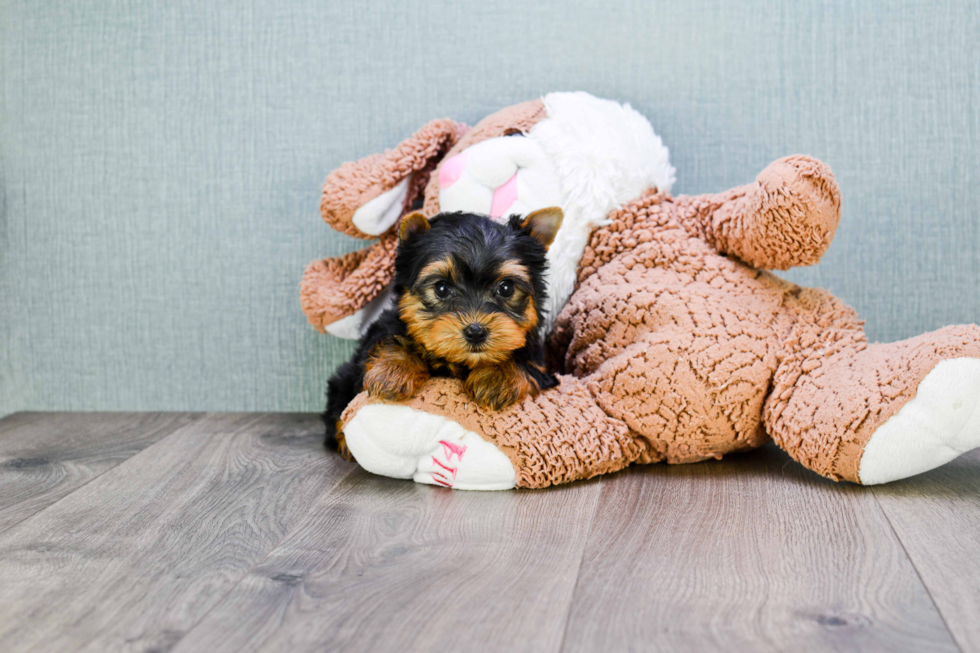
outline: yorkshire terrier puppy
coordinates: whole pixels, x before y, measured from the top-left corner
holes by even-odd
[[[413,397],[430,376],[448,376],[463,379],[465,391],[481,406],[498,410],[557,385],[557,378],[545,372],[543,344],[539,333],[545,297],[546,253],[560,226],[564,215],[559,207],[538,210],[525,217],[511,216],[507,224],[499,224],[486,217],[462,212],[440,214],[428,221],[420,212],[405,217],[400,227],[394,274],[395,305],[383,312],[367,331],[352,359],[339,368],[327,384],[326,446],[338,449],[344,457],[350,459],[338,421],[350,401],[363,390],[376,397],[398,401]]]

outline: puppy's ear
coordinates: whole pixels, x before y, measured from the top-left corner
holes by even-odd
[[[531,236],[538,239],[544,246],[546,250],[550,247],[562,223],[563,217],[563,210],[559,207],[548,207],[533,212],[528,215],[521,224],[521,228],[530,228]]]
[[[399,230],[400,242],[404,243],[412,237],[430,229],[430,224],[427,218],[420,212],[415,212],[406,216],[402,221]]]

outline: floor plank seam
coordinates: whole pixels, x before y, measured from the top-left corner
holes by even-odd
[[[564,617],[564,623],[562,629],[562,636],[557,649],[559,653],[564,650],[570,618],[578,588],[584,559],[589,549],[589,545],[592,538],[595,520],[601,495],[606,479],[600,478],[598,481],[599,486],[591,513],[589,523],[589,530],[580,555],[576,571],[575,581]]]
[[[192,634],[208,616],[212,612],[224,603],[224,602],[253,571],[267,561],[272,554],[285,542],[295,534],[318,504],[318,500],[310,502],[310,509],[299,518],[293,528],[288,531],[259,559],[235,581],[214,605],[203,613],[186,632],[173,643],[172,649],[177,648],[181,642]],[[329,496],[346,479],[361,468],[357,466],[342,474],[329,488],[325,490],[321,497]],[[334,455],[332,451],[327,455]]]
[[[176,429],[145,448],[135,452],[117,464],[102,471],[36,512],[27,516],[20,520],[0,529],[0,536],[12,530],[22,524],[43,514],[50,509],[73,495],[93,482],[124,465],[143,453],[165,441],[187,428],[196,425],[212,413],[201,413],[197,416],[191,417],[188,423]],[[23,412],[35,412],[33,411],[19,411]]]
[[[875,502],[888,524],[891,531],[905,554],[915,573],[940,619],[949,634],[951,640],[961,653],[965,653],[964,649],[957,639],[955,634],[948,624],[946,617],[935,600],[930,588],[922,576],[914,560],[906,547],[904,542],[895,528],[887,511],[881,503],[873,486],[870,489]]]
[[[31,447],[9,447],[11,466],[8,522],[0,522],[0,602],[14,609],[0,616],[0,638],[11,651],[126,647],[144,650],[268,651],[345,645],[362,650],[397,649],[406,639],[433,651],[478,643],[503,650],[575,651],[626,648],[709,650],[811,647],[815,650],[970,651],[976,648],[977,568],[976,505],[978,456],[962,467],[895,491],[892,487],[834,487],[795,466],[773,445],[743,460],[692,466],[641,468],[535,494],[449,492],[372,475],[324,450],[316,415],[209,413],[178,420],[127,415],[111,420],[94,417],[21,419],[16,426]],[[22,489],[44,491],[45,500],[25,502]],[[759,528],[758,516],[775,521]],[[419,614],[434,619],[420,627]]]

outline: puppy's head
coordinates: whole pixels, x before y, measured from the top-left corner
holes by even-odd
[[[464,213],[443,213],[428,221],[421,213],[409,215],[402,222],[395,266],[395,280],[400,314],[413,340],[435,356],[468,367],[502,362],[537,334],[545,295],[545,255],[561,224],[563,214],[560,208],[547,208],[531,213],[525,218],[512,215],[507,224],[499,224],[483,216]]]

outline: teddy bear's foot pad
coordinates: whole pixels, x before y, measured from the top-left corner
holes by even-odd
[[[370,473],[396,478],[412,479],[416,482],[464,490],[504,490],[516,487],[516,473],[509,459],[496,447],[454,421],[405,406],[382,404],[371,404],[361,408],[344,428],[345,442],[359,464]]]
[[[884,483],[904,478],[927,471],[944,464],[964,453],[980,446],[980,358],[957,358],[940,362],[919,384],[915,397],[907,402],[900,410],[874,432],[866,445],[861,459],[859,475],[862,484],[869,485]]]

